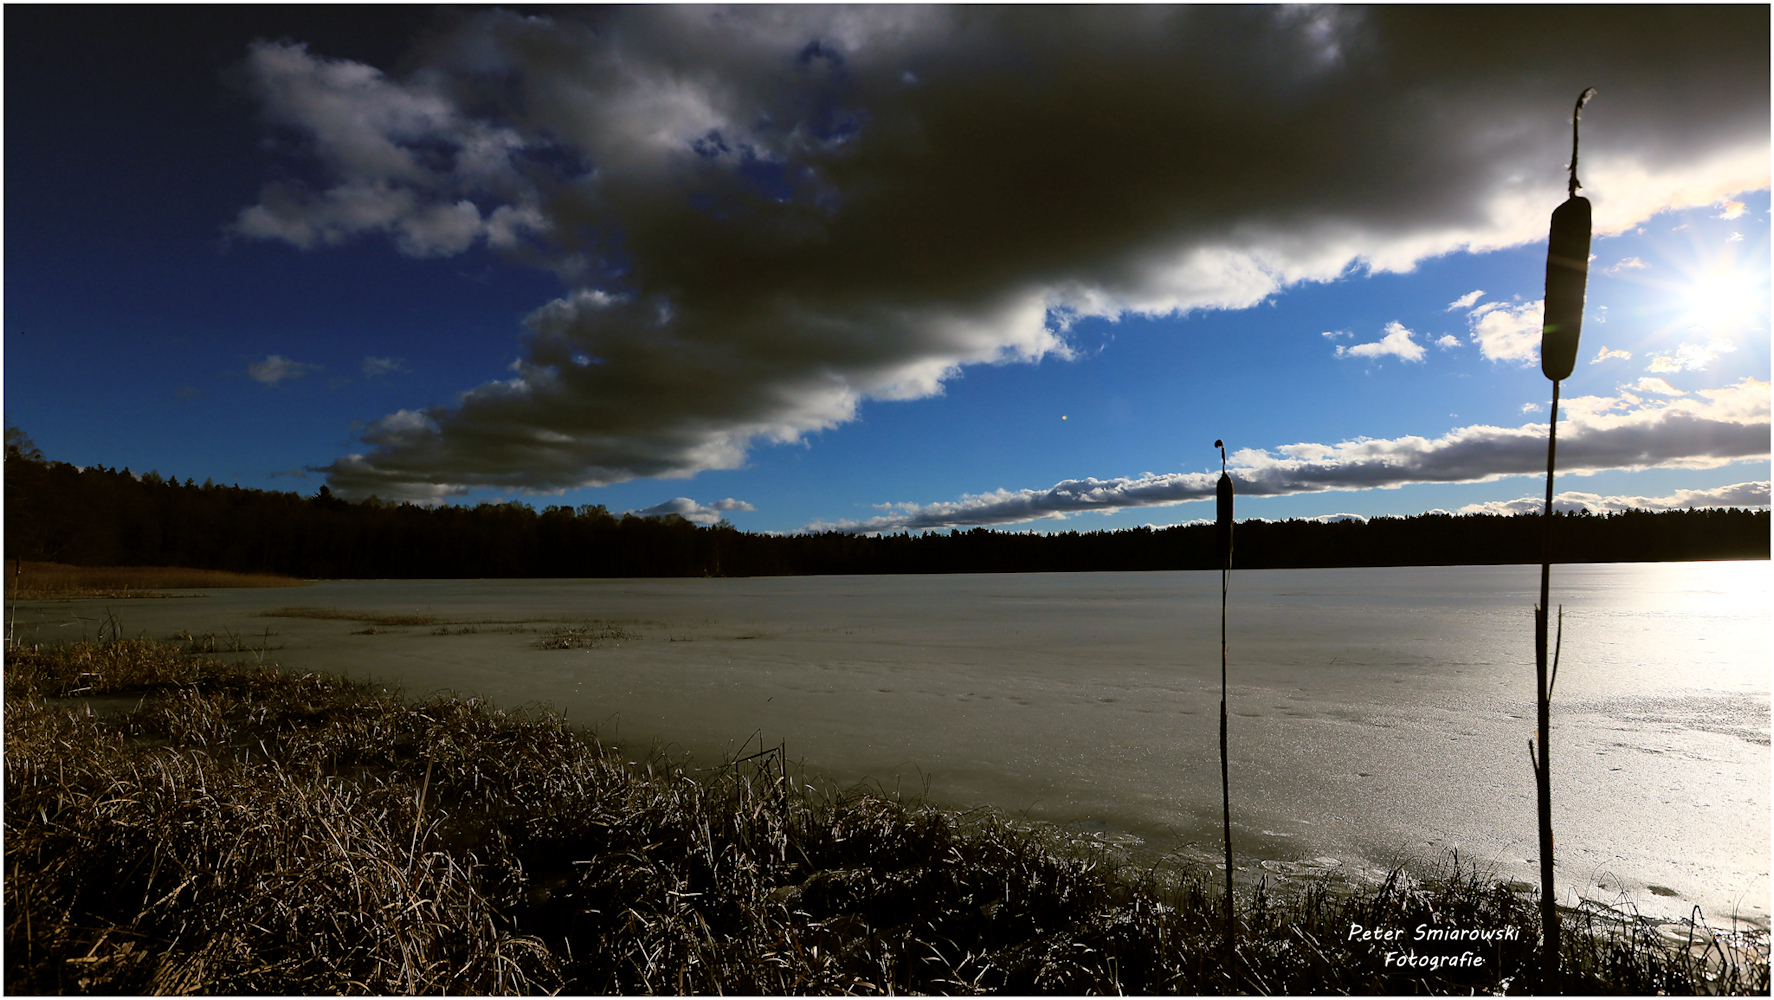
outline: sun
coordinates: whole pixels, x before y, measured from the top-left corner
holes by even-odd
[[[1718,225],[1717,216],[1690,220],[1663,233],[1622,241],[1615,259],[1601,270],[1612,281],[1602,295],[1597,317],[1602,324],[1611,318],[1631,324],[1618,332],[1600,325],[1596,330],[1633,343],[1633,349],[1660,354],[1677,349],[1678,345],[1717,343],[1743,347],[1765,336],[1769,327],[1770,295],[1769,245],[1766,230],[1759,231],[1734,218],[1730,227]]]
[[[1734,260],[1717,260],[1696,271],[1677,292],[1681,305],[1683,325],[1696,328],[1710,335],[1728,337],[1742,332],[1764,318],[1768,309],[1767,275],[1757,275],[1740,268]]]

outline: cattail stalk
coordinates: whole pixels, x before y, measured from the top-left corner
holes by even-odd
[[[1538,736],[1538,757],[1534,756],[1534,741],[1530,739],[1530,759],[1536,779],[1538,830],[1542,896],[1542,990],[1556,992],[1559,973],[1559,931],[1554,874],[1554,841],[1551,814],[1550,754],[1549,745],[1551,684],[1548,650],[1548,617],[1553,516],[1553,489],[1556,447],[1556,429],[1559,383],[1554,381],[1550,434],[1549,435],[1546,503],[1544,507],[1539,601],[1535,608],[1535,643],[1537,686],[1536,729]]]
[[[1235,931],[1233,880],[1234,869],[1230,819],[1228,745],[1227,603],[1232,553],[1233,513],[1233,483],[1225,469],[1224,441],[1216,440],[1215,447],[1221,449],[1222,473],[1216,485],[1217,512],[1216,523],[1222,587],[1221,619],[1222,685],[1219,735],[1221,771],[1225,867],[1225,947],[1228,967],[1235,983],[1238,976]]]
[[[1560,933],[1554,872],[1554,842],[1551,813],[1550,749],[1550,702],[1556,675],[1557,649],[1549,650],[1548,633],[1557,421],[1561,381],[1573,372],[1585,303],[1588,258],[1592,230],[1590,202],[1577,194],[1578,130],[1582,108],[1596,91],[1587,87],[1577,100],[1572,118],[1573,146],[1569,168],[1568,199],[1553,212],[1549,237],[1541,356],[1543,373],[1553,384],[1549,432],[1539,600],[1534,612],[1537,690],[1536,723],[1538,746],[1530,739],[1530,760],[1536,780],[1542,916],[1542,992],[1558,992],[1560,985]]]

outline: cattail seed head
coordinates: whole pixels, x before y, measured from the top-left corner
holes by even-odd
[[[1574,371],[1585,303],[1588,262],[1591,234],[1591,205],[1585,197],[1571,196],[1553,212],[1551,222],[1547,263],[1542,348],[1542,370],[1549,379],[1559,382]]]
[[[1223,471],[1217,482],[1216,490],[1217,498],[1217,524],[1218,550],[1222,567],[1229,567],[1233,549],[1233,525],[1234,497],[1233,482],[1229,475]]]

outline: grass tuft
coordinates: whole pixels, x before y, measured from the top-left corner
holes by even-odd
[[[410,702],[368,683],[217,661],[143,639],[11,651],[5,667],[6,979],[7,992],[394,993],[973,993],[1224,992],[1233,982],[1258,992],[1367,993],[1534,992],[1538,964],[1534,902],[1458,865],[1432,884],[1396,878],[1373,892],[1336,896],[1319,887],[1285,898],[1260,890],[1239,902],[1237,977],[1222,955],[1222,901],[1205,872],[1120,867],[1049,832],[1021,830],[989,815],[960,816],[866,790],[814,791],[775,747],[698,775],[658,755],[632,762],[549,714],[503,711],[471,697]],[[1766,936],[1734,948],[1720,935],[1705,949],[1670,943],[1648,929],[1571,913],[1564,938],[1567,986],[1584,992],[1767,993]],[[1386,965],[1382,948],[1347,941],[1351,926],[1515,928],[1515,938],[1476,946],[1484,966],[1404,971]]]
[[[641,638],[636,634],[628,631],[615,624],[602,623],[576,626],[565,626],[555,628],[532,644],[535,649],[594,649],[605,642],[619,642]]]

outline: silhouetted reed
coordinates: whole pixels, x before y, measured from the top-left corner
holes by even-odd
[[[1220,450],[1222,473],[1216,484],[1216,534],[1222,586],[1220,623],[1222,680],[1219,726],[1219,742],[1222,788],[1225,887],[1223,895],[1225,910],[1225,953],[1230,966],[1236,967],[1236,933],[1234,875],[1235,870],[1231,831],[1229,781],[1228,724],[1228,664],[1227,609],[1229,581],[1234,545],[1234,484],[1225,468],[1226,459],[1223,440],[1216,439],[1214,446]]]
[[[1529,740],[1530,763],[1536,780],[1539,862],[1541,872],[1543,957],[1546,964],[1541,976],[1551,992],[1559,991],[1560,923],[1556,910],[1554,839],[1551,804],[1550,705],[1556,678],[1557,648],[1552,649],[1549,662],[1548,626],[1557,430],[1560,382],[1572,374],[1578,349],[1584,305],[1592,225],[1590,201],[1578,195],[1579,122],[1584,105],[1595,95],[1595,88],[1586,88],[1578,97],[1572,115],[1572,152],[1569,164],[1568,197],[1551,215],[1546,273],[1541,352],[1542,372],[1552,383],[1539,598],[1535,612],[1537,758],[1535,741]]]
[[[12,649],[5,668],[6,982],[8,992],[393,993],[1007,993],[1224,992],[1234,980],[1222,952],[1222,899],[1205,872],[1135,867],[1053,830],[1020,831],[990,814],[953,814],[876,790],[817,791],[776,747],[699,773],[659,756],[624,755],[543,712],[502,711],[470,697],[408,702],[372,684],[215,661],[147,640]],[[1432,885],[1397,877],[1373,891],[1336,897],[1317,887],[1286,898],[1261,888],[1240,902],[1240,982],[1255,992],[1373,993],[1534,991],[1538,966],[1532,902],[1463,868]],[[1722,947],[1703,956],[1645,934],[1566,933],[1566,982],[1599,992],[1767,992],[1767,962]],[[1485,966],[1403,974],[1372,947],[1347,941],[1351,925],[1517,928],[1516,940],[1487,945]]]

